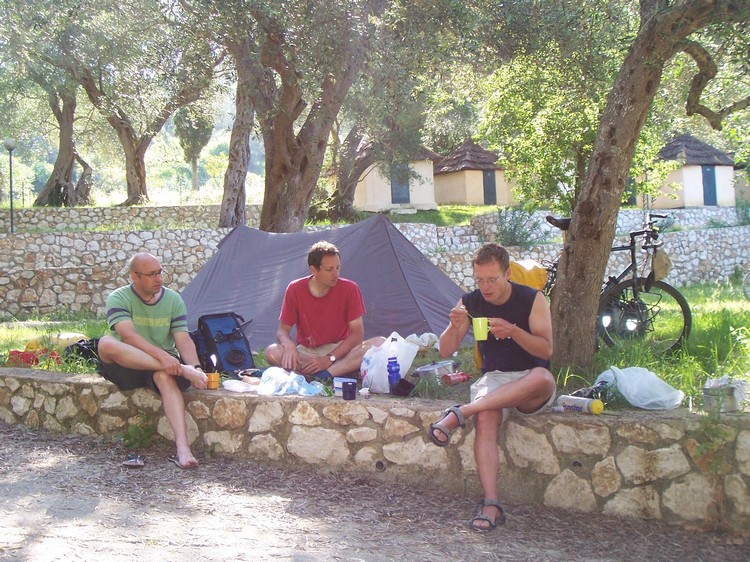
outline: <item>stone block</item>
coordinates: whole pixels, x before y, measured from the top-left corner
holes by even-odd
[[[232,454],[240,450],[242,443],[242,435],[228,431],[207,431],[203,436],[203,442],[210,448],[218,453]]]
[[[569,469],[565,469],[553,479],[547,487],[544,494],[544,504],[548,506],[578,511],[591,512],[595,511],[597,507],[597,502],[589,482],[584,479],[579,477]]]
[[[611,443],[609,428],[605,426],[575,425],[559,424],[552,428],[551,434],[552,442],[556,450],[562,453],[569,454],[577,454],[594,455],[602,457],[608,453]]]
[[[267,402],[257,405],[250,419],[247,430],[251,433],[259,433],[268,431],[273,427],[280,423],[284,415],[283,408],[279,402],[274,401],[272,402]]]
[[[698,521],[710,518],[711,511],[716,512],[717,507],[714,492],[714,484],[709,477],[697,474],[688,474],[683,478],[670,484],[662,494],[662,505],[683,520],[688,521]]]
[[[225,399],[223,398],[216,401],[213,407],[213,413],[212,418],[219,427],[226,428],[236,428],[243,427],[247,421],[248,409],[246,404],[243,400],[237,399]]]
[[[552,475],[560,473],[560,465],[552,447],[545,434],[538,432],[514,422],[508,422],[505,446],[512,462],[517,466],[523,468],[528,468],[542,474]]]
[[[248,450],[250,457],[260,460],[264,460],[269,459],[274,461],[278,461],[284,458],[285,452],[283,448],[275,438],[269,434],[255,435],[249,443]]]
[[[323,408],[323,416],[334,423],[344,426],[353,425],[360,425],[369,419],[369,412],[365,407],[355,402],[341,401],[328,405]]]
[[[295,425],[315,426],[319,426],[322,422],[320,414],[307,402],[299,402],[289,417],[289,422]]]
[[[616,457],[617,465],[625,481],[632,484],[639,484],[677,477],[690,472],[690,467],[685,456],[677,445],[671,447],[654,450],[647,450],[629,445]]]
[[[646,485],[636,488],[622,489],[611,499],[604,505],[603,513],[607,515],[645,519],[661,519],[658,494],[655,488],[650,485]]]
[[[309,428],[302,426],[293,426],[287,444],[287,449],[289,453],[311,464],[340,465],[346,462],[350,459],[349,447],[343,435],[335,430],[318,427]]]
[[[606,497],[610,496],[621,488],[621,477],[616,467],[615,461],[612,456],[609,456],[597,463],[592,471],[591,476],[592,486],[595,493],[601,497]]]

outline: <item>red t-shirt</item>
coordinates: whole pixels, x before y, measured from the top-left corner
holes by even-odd
[[[349,323],[365,314],[364,302],[358,285],[353,281],[341,277],[324,297],[316,297],[309,291],[309,282],[312,276],[308,276],[291,282],[286,289],[281,309],[280,320],[283,325],[296,326],[296,343],[312,348],[341,341],[349,335]]]

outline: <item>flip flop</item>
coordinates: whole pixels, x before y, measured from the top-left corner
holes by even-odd
[[[470,522],[470,527],[474,530],[480,532],[486,532],[496,528],[499,525],[505,524],[506,518],[504,508],[499,501],[492,499],[484,499],[481,505],[478,513]],[[492,506],[498,509],[498,514],[493,521],[489,516],[483,514],[482,509],[487,506]],[[489,524],[486,526],[476,524],[476,523],[481,521]]]
[[[429,426],[428,435],[432,442],[436,445],[442,447],[447,446],[450,442],[451,436],[458,427],[465,428],[465,419],[459,408],[460,405],[456,405],[445,410],[439,420]],[[439,424],[451,414],[454,414],[458,421],[459,425],[451,430],[447,430]],[[443,441],[439,440],[435,435],[435,431],[441,432],[446,439]]]
[[[145,457],[140,455],[134,454],[128,454],[125,461],[121,462],[122,466],[130,468],[141,468],[145,466]]]
[[[186,465],[180,464],[179,460],[176,455],[172,455],[168,457],[168,460],[172,462],[178,467],[182,469],[187,469],[196,468],[198,465],[196,461],[196,464],[192,464]]]

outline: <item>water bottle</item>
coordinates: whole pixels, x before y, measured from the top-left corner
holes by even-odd
[[[388,381],[391,394],[394,394],[395,389],[398,385],[401,379],[400,372],[400,366],[395,355],[389,358],[387,366],[388,376]]]
[[[558,408],[562,408],[563,411],[570,412],[587,413],[596,415],[601,414],[604,410],[604,405],[601,400],[567,395],[561,395],[557,400],[557,404]]]

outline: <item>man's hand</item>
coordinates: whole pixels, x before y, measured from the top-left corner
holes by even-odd
[[[449,319],[452,326],[459,329],[463,327],[468,327],[469,321],[469,315],[467,309],[462,305],[458,305],[451,309],[449,313]]]
[[[506,339],[511,338],[514,332],[519,329],[516,325],[501,318],[489,318],[489,330],[496,339]]]
[[[299,355],[295,344],[291,340],[287,343],[282,344],[283,354],[281,363],[281,367],[286,371],[290,371],[294,370],[297,366],[299,358]]]
[[[163,370],[169,375],[174,376],[179,376],[182,372],[182,365],[180,361],[165,351],[162,351],[158,358]]]
[[[325,356],[321,357],[317,356],[306,356],[300,365],[300,367],[302,374],[309,375],[317,373],[330,367],[331,363],[329,359]]]

